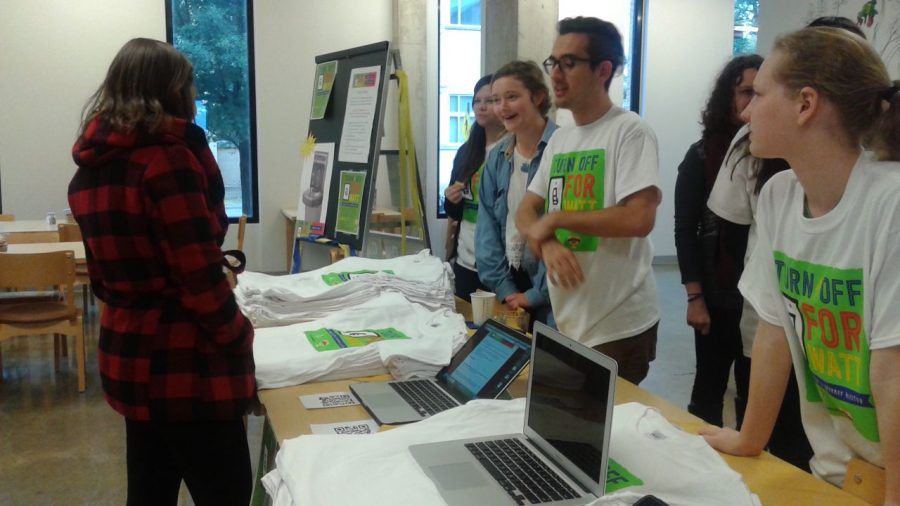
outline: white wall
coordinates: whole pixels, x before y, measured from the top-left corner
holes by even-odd
[[[254,1],[257,124],[260,209],[260,224],[248,226],[245,244],[249,265],[252,270],[271,271],[284,270],[284,222],[280,209],[296,207],[299,195],[300,145],[307,137],[312,86],[315,69],[314,59],[316,55],[392,39],[392,0],[296,0],[292,1]]]
[[[0,3],[0,100],[0,172],[4,212],[13,213],[20,219],[43,218],[47,211],[55,211],[59,217],[67,204],[67,186],[74,172],[71,150],[79,126],[82,107],[101,82],[114,55],[125,42],[135,37],[165,38],[165,4],[159,0],[93,0],[89,2],[73,2],[69,0],[5,1]]]
[[[642,115],[650,124],[658,138],[660,162],[660,184],[663,194],[663,201],[658,210],[656,224],[651,236],[657,256],[675,256],[674,233],[674,192],[677,168],[689,146],[700,138],[700,112],[711,90],[714,79],[731,56],[732,49],[733,3],[720,0],[651,0],[645,13],[644,88],[642,100]]]

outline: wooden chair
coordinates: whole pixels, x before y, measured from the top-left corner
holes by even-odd
[[[59,237],[58,232],[54,231],[42,231],[38,232],[11,232],[7,234],[8,244],[25,244],[42,243],[59,242]]]
[[[0,222],[16,221],[15,220],[15,215],[13,214],[0,214]]]
[[[843,489],[853,495],[873,505],[880,505],[884,503],[885,491],[885,470],[879,467],[857,458],[852,458],[848,464],[848,468],[843,483]]]
[[[76,276],[75,285],[82,288],[82,301],[83,307],[86,311],[89,303],[93,303],[93,298],[91,290],[90,280],[86,264],[76,264]],[[78,223],[58,223],[58,238],[59,242],[82,242],[83,238]]]
[[[81,312],[74,304],[75,259],[71,251],[35,254],[0,254],[0,289],[7,288],[21,291],[53,287],[60,296],[51,300],[29,300],[0,305],[0,341],[17,336],[56,334],[67,336],[75,336],[78,383],[78,391],[83,393],[86,387],[85,368],[85,346]],[[59,368],[59,345],[55,342],[54,357],[55,369]],[[2,355],[0,355],[0,381],[2,381]]]

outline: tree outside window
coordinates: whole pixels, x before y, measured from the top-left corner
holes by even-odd
[[[256,182],[255,103],[253,88],[253,68],[251,64],[252,8],[251,0],[166,0],[168,40],[192,61],[197,92],[197,124],[206,130],[210,146],[221,168],[226,189],[225,202],[227,215],[232,219],[246,213],[254,222],[258,211]]]
[[[734,9],[734,25],[733,54],[738,55],[756,53],[757,49],[758,18],[759,10],[759,0],[735,0]]]

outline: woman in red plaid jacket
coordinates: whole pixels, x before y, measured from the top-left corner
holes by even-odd
[[[125,417],[129,504],[175,505],[182,479],[197,505],[248,504],[252,486],[249,453],[242,419],[255,393],[254,364],[252,355],[253,327],[240,311],[222,269],[223,255],[221,247],[227,228],[222,177],[201,128],[193,124],[195,92],[190,62],[170,45],[151,39],[134,39],[125,44],[113,60],[105,80],[86,107],[80,136],[72,151],[78,169],[69,186],[69,205],[83,233],[92,288],[106,305],[101,322],[98,360],[103,389],[110,405]]]

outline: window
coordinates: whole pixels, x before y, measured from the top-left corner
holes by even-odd
[[[462,95],[454,94],[449,96],[449,125],[448,132],[450,144],[462,145],[468,137],[469,130],[474,121],[474,114],[472,110],[472,95]]]
[[[641,79],[641,60],[642,52],[644,0],[610,0],[603,2],[592,0],[559,0],[559,19],[578,16],[587,16],[596,17],[613,23],[619,31],[623,41],[625,61],[621,69],[622,81],[614,79],[609,91],[611,99],[625,108],[640,113]]]
[[[481,0],[439,0],[439,126],[438,182],[437,217],[446,217],[443,206],[443,192],[450,183],[453,160],[460,145],[467,139],[469,127],[474,124],[474,112],[472,108],[472,89],[481,76],[481,33],[480,18]]]
[[[734,23],[733,54],[736,55],[756,53],[757,49],[758,17],[759,7],[759,0],[735,0],[734,7]]]
[[[480,30],[481,21],[480,23],[481,4],[480,0],[450,0],[449,5],[450,12],[449,25],[468,25]]]
[[[225,206],[227,215],[235,221],[244,213],[254,222],[258,221],[254,77],[252,57],[252,0],[166,0],[167,33],[168,41],[188,57],[194,66],[194,77],[197,90],[197,108],[196,123],[206,130],[211,149],[221,169],[225,186]]]

